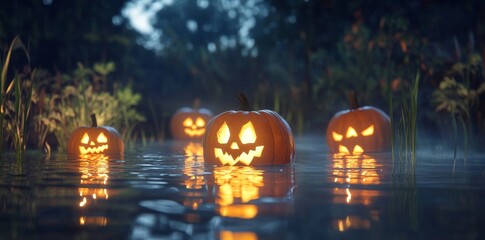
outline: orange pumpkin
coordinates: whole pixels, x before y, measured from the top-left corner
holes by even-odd
[[[209,121],[213,116],[212,112],[206,108],[199,108],[200,102],[197,98],[194,102],[194,108],[185,107],[178,110],[173,116],[170,123],[170,127],[172,135],[175,139],[192,140],[201,139],[206,130],[206,126]]]
[[[350,93],[350,99],[351,105],[350,109],[341,111],[335,114],[327,126],[326,137],[327,142],[330,152],[346,154],[360,154],[366,152],[380,152],[389,150],[391,145],[391,133],[390,120],[387,114],[377,108],[370,106],[359,107],[355,93]]]
[[[226,111],[213,118],[209,123],[203,139],[204,157],[206,163],[218,165],[270,165],[287,164],[293,162],[294,152],[294,142],[291,130],[286,121],[277,113],[270,110],[250,111],[248,101],[244,94],[240,94],[239,98],[241,105],[241,110],[237,111]]]
[[[123,154],[124,150],[124,145],[120,135],[117,130],[112,127],[108,126],[104,126],[98,127],[96,118],[95,114],[91,114],[92,123],[92,127],[80,127],[74,130],[71,134],[68,141],[67,148],[67,153],[75,155],[94,154]]]

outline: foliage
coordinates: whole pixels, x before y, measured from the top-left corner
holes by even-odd
[[[48,127],[41,128],[39,135],[46,135],[48,131],[53,134],[61,151],[65,150],[64,144],[67,140],[70,133],[77,127],[90,125],[90,116],[92,113],[96,114],[99,125],[109,125],[121,130],[121,134],[124,141],[130,143],[133,141],[135,136],[133,130],[136,124],[145,120],[144,116],[137,112],[135,108],[141,99],[141,95],[133,92],[130,86],[115,89],[113,94],[105,90],[99,90],[102,83],[107,81],[106,77],[114,68],[113,63],[95,64],[95,71],[80,64],[76,70],[72,75],[57,75],[55,80],[66,84],[48,90],[39,88],[37,92],[43,92],[41,102],[37,105],[39,114],[35,116],[36,125],[43,125]],[[49,78],[43,81],[49,81]],[[50,145],[47,141],[45,144]]]
[[[433,92],[433,99],[436,106],[436,111],[440,112],[442,111],[454,114],[459,114],[463,115],[467,118],[471,118],[471,111],[478,106],[480,97],[481,94],[485,93],[485,82],[477,83],[472,86],[470,82],[472,77],[475,78],[484,78],[485,76],[483,70],[482,61],[479,55],[473,54],[467,64],[459,62],[453,64],[445,74],[437,89]]]
[[[18,157],[22,158],[25,152],[28,135],[27,131],[28,129],[27,123],[29,116],[33,99],[32,96],[32,80],[28,78],[35,76],[34,72],[31,73],[28,68],[24,74],[16,73],[12,80],[8,81],[8,72],[13,50],[18,48],[22,49],[28,61],[29,59],[30,61],[27,49],[19,38],[15,37],[12,41],[2,65],[0,92],[0,152],[2,152],[5,143],[12,143],[13,147],[16,151]]]
[[[317,72],[314,90],[314,98],[320,98],[324,96],[328,100],[317,105],[323,111],[336,112],[335,106],[341,108],[340,104],[336,106],[333,102],[342,102],[348,90],[355,89],[362,93],[363,102],[383,108],[388,96],[388,90],[396,91],[403,82],[409,82],[413,77],[410,73],[414,71],[419,64],[418,54],[421,49],[421,45],[409,31],[405,19],[390,19],[382,18],[378,32],[373,32],[365,25],[360,17],[356,17],[355,21],[342,37],[341,41],[337,43],[336,53],[328,53],[324,51],[316,53],[313,60],[316,64],[321,63],[326,63],[323,70]]]
[[[458,145],[458,121],[463,129],[463,140],[465,151],[465,160],[469,141],[474,141],[474,133],[485,133],[485,105],[483,102],[485,95],[485,73],[483,67],[483,63],[480,55],[472,53],[468,57],[466,64],[459,61],[451,65],[445,72],[437,88],[433,91],[432,100],[436,107],[435,111],[439,113],[451,116],[452,132],[451,139],[454,139],[454,157],[455,159]],[[449,128],[446,128],[447,133],[449,134]],[[442,120],[437,122],[442,123]]]

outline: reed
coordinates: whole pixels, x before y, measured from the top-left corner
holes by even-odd
[[[2,68],[0,78],[0,136],[1,141],[0,148],[0,152],[4,152],[4,139],[12,139],[14,147],[18,156],[21,157],[25,152],[27,139],[26,126],[27,121],[30,111],[32,96],[32,87],[27,84],[23,84],[20,76],[16,72],[14,79],[7,83],[8,74],[13,51],[20,48],[25,54],[26,58],[30,63],[30,58],[27,50],[25,46],[19,38],[15,37],[12,41],[2,64]],[[10,102],[10,97],[12,94],[15,99],[13,106]],[[25,90],[26,95],[22,94]],[[3,131],[7,128],[7,132]]]
[[[415,175],[417,164],[416,157],[417,135],[418,96],[420,77],[420,71],[418,71],[414,80],[414,81],[409,89],[401,89],[400,101],[401,105],[399,111],[399,117],[397,121],[393,113],[394,105],[392,93],[389,93],[389,104],[391,124],[392,134],[391,140],[392,142],[392,154],[393,168],[397,165],[397,169],[400,173],[404,164],[404,173],[408,175]],[[396,168],[392,170],[395,172]]]
[[[17,74],[14,80],[14,85],[15,93],[14,91],[15,99],[15,114],[14,119],[12,123],[12,127],[13,133],[12,132],[14,146],[17,156],[23,158],[26,149],[27,137],[27,122],[30,113],[32,100],[32,95],[33,91],[31,85],[23,84],[20,77]],[[34,70],[33,76],[35,72]]]

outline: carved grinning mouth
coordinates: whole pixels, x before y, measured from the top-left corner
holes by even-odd
[[[345,154],[362,155],[360,154],[364,153],[364,149],[359,145],[354,145],[354,146],[351,153],[350,149],[346,146],[342,145],[339,145],[339,154],[347,155]]]
[[[255,157],[261,157],[264,146],[255,146],[257,147],[253,150],[249,150],[249,153],[243,152],[238,156],[234,159],[228,152],[225,152],[225,154],[221,148],[214,148],[215,157],[219,159],[223,165],[227,164],[231,165],[235,165],[236,163],[241,162],[247,165],[251,165],[250,164],[254,158]]]
[[[80,154],[100,153],[102,153],[108,149],[108,144],[107,144],[96,147],[88,147],[80,146],[79,149]]]
[[[206,129],[195,129],[185,128],[184,130],[185,134],[186,134],[191,137],[196,136],[200,136],[204,134],[205,130]]]

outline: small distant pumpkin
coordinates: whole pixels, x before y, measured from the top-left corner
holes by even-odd
[[[237,111],[226,111],[213,118],[209,123],[203,139],[204,157],[206,163],[218,165],[275,165],[292,163],[295,150],[293,136],[290,128],[286,121],[276,112],[269,110],[251,111],[248,100],[244,94],[240,94],[239,99],[241,106],[241,110]]]
[[[108,126],[102,126],[98,127],[96,117],[94,113],[91,116],[92,123],[92,127],[80,127],[74,130],[71,134],[68,141],[67,148],[67,153],[75,155],[96,154],[123,154],[124,150],[124,145],[120,135],[117,130],[112,127]]]
[[[170,126],[172,136],[176,139],[190,140],[194,140],[201,139],[205,132],[206,126],[209,121],[213,116],[212,112],[205,108],[200,108],[200,100],[196,99],[192,108],[188,107],[185,107],[178,110],[176,112],[171,119]]]
[[[357,100],[356,93],[352,92],[349,96],[350,102],[350,109],[341,111],[336,113],[328,124],[326,134],[326,138],[329,149],[331,153],[352,154],[354,155],[366,152],[379,152],[388,151],[391,146],[391,129],[389,116],[380,109],[370,106],[366,106],[360,107]]]

